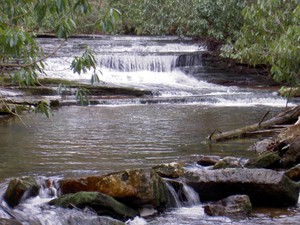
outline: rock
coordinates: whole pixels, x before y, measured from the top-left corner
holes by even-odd
[[[257,157],[249,160],[246,164],[245,167],[250,168],[279,168],[280,166],[280,161],[281,159],[277,152],[265,152],[263,153]]]
[[[220,157],[218,156],[208,156],[202,155],[199,157],[199,161],[198,159],[197,164],[201,165],[202,166],[212,166],[216,164],[220,159]]]
[[[168,200],[167,192],[166,187],[161,177],[153,170],[142,169],[140,170],[128,170],[114,173],[102,176],[94,176],[78,179],[68,179],[59,181],[59,190],[61,194],[74,193],[82,191],[94,191],[103,193],[109,195],[122,202],[133,207],[141,207],[144,205],[150,205],[154,208],[158,208],[163,207],[167,204]]]
[[[300,181],[300,164],[299,164],[295,166],[285,172],[284,174],[292,180],[297,182]]]
[[[79,192],[74,194],[67,194],[60,197],[49,202],[50,205],[54,205],[58,207],[68,208],[71,207],[84,208],[88,206],[92,208],[96,211],[98,215],[103,215],[110,216],[114,218],[121,219],[132,218],[138,215],[138,212],[117,201],[113,198],[107,195],[97,192]]]
[[[184,174],[184,170],[181,164],[177,163],[171,163],[167,164],[161,164],[157,166],[153,167],[153,168],[156,172],[157,173],[162,177],[169,178],[178,178]]]
[[[217,169],[230,168],[242,168],[243,166],[241,162],[241,159],[236,158],[234,157],[224,157],[224,158],[217,162],[213,167],[213,169]]]
[[[246,195],[233,195],[235,196],[230,196],[224,199],[208,204],[204,206],[204,211],[207,215],[212,216],[246,216],[250,214],[252,210],[252,207],[251,202],[248,196]]]
[[[39,187],[35,179],[31,177],[23,177],[21,178],[15,178],[11,180],[10,181],[6,191],[4,195],[4,199],[10,207],[14,207],[18,205],[22,199],[23,200],[24,200],[31,197],[37,196],[39,191]]]
[[[292,167],[300,163],[300,136],[297,137],[299,138],[295,138],[295,137],[291,140],[290,141],[289,145],[286,146],[286,150],[285,153],[282,154],[282,158],[281,163],[283,167],[288,168]]]
[[[255,152],[260,154],[269,150],[269,147],[273,145],[275,141],[271,138],[266,138],[268,139],[264,139],[256,142],[250,147],[250,150],[256,151]]]
[[[222,199],[232,195],[243,194],[248,195],[251,201],[254,206],[278,206],[283,207],[296,205],[298,201],[299,191],[299,187],[287,177],[281,173],[272,170],[264,169],[252,169],[230,168],[217,170],[205,170],[189,171],[184,174],[184,182],[198,192],[200,197],[201,201],[214,201]]]
[[[13,219],[10,219],[0,218],[0,225],[21,225],[23,224],[18,221]]]

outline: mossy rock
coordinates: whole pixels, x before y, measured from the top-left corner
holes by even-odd
[[[103,194],[99,192],[79,192],[77,193],[64,195],[60,197],[49,202],[50,205],[54,205],[58,207],[69,208],[75,206],[79,208],[91,207],[96,211],[98,215],[103,215],[110,216],[117,219],[121,219],[132,218],[138,216],[138,212],[131,208],[119,202],[110,196]]]
[[[257,157],[249,160],[246,164],[245,167],[250,168],[264,168],[268,169],[269,168],[276,168],[280,167],[280,161],[281,159],[277,152],[265,152],[263,153]]]
[[[33,177],[23,177],[21,178],[15,178],[11,180],[10,181],[6,191],[4,195],[4,199],[10,207],[14,207],[18,205],[21,201],[31,197],[37,196],[39,191],[39,187],[36,181]]]

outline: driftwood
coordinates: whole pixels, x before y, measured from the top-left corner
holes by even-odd
[[[265,121],[261,121],[267,116],[265,115],[264,117],[260,122],[247,126],[229,131],[225,132],[219,132],[221,131],[216,132],[217,130],[214,131],[208,138],[209,140],[214,141],[220,141],[228,139],[236,138],[244,136],[252,132],[257,132],[262,130],[271,128],[277,125],[287,124],[293,122],[297,121],[297,120],[300,115],[300,106],[296,106],[296,107],[290,109],[286,111],[281,113],[270,119]]]

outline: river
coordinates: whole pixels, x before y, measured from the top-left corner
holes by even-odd
[[[86,44],[95,52],[97,63],[97,72],[101,81],[99,85],[130,87],[151,90],[155,95],[147,98],[99,100],[99,105],[63,107],[53,111],[53,115],[48,119],[42,114],[26,114],[22,116],[22,121],[17,119],[5,124],[0,124],[0,146],[1,150],[0,167],[0,177],[2,193],[9,178],[27,175],[56,179],[64,177],[82,176],[100,174],[131,168],[148,168],[160,163],[177,162],[193,165],[201,154],[209,155],[232,156],[251,158],[255,154],[248,149],[254,140],[250,139],[211,144],[206,143],[206,137],[216,129],[223,131],[258,122],[270,110],[270,116],[278,113],[285,107],[286,101],[278,96],[274,91],[255,87],[224,86],[208,82],[212,77],[226,79],[244,79],[245,75],[238,76],[216,69],[207,68],[201,60],[202,54],[206,52],[206,47],[187,38],[171,37],[139,37],[117,36],[103,36],[95,38],[74,38],[63,44],[63,48],[59,49],[56,55],[47,60],[46,71],[48,77],[72,79],[87,83],[90,79],[91,71],[80,75],[75,75],[70,71],[69,64],[74,56],[78,56],[84,51]],[[231,224],[235,222],[228,218],[211,218],[205,217],[201,204],[190,208],[181,207],[158,217],[147,219],[148,224]],[[51,52],[59,44],[60,40],[44,38],[38,41],[44,46],[45,52]],[[256,223],[263,218],[269,225],[272,220],[268,213],[262,214],[258,212],[255,217],[242,223]],[[279,213],[278,220],[292,213],[293,209]],[[51,224],[51,216],[48,222],[43,222],[36,218],[37,224]],[[41,209],[33,212],[43,216]],[[294,218],[299,217],[297,212]]]

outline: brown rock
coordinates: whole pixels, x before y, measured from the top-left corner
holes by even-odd
[[[139,206],[145,204],[150,204],[155,208],[164,206],[167,202],[166,189],[165,185],[160,176],[153,170],[127,170],[102,176],[93,176],[84,178],[76,179],[68,179],[59,181],[60,188],[59,189],[60,193],[63,194],[74,193],[82,191],[93,191],[100,192],[107,195],[111,196],[119,201],[129,203],[133,206]]]
[[[197,164],[201,165],[202,166],[211,166],[216,164],[220,159],[220,157],[218,156],[208,156],[202,155],[199,157],[199,161],[198,159]]]
[[[207,215],[212,216],[246,216],[250,214],[252,209],[252,206],[249,197],[246,195],[233,195],[235,196],[230,196],[226,198],[213,203],[208,204],[204,206],[204,211]]]
[[[177,163],[169,163],[167,164],[163,164],[153,167],[153,168],[161,177],[170,178],[178,178],[184,174],[184,170],[181,164]]]

